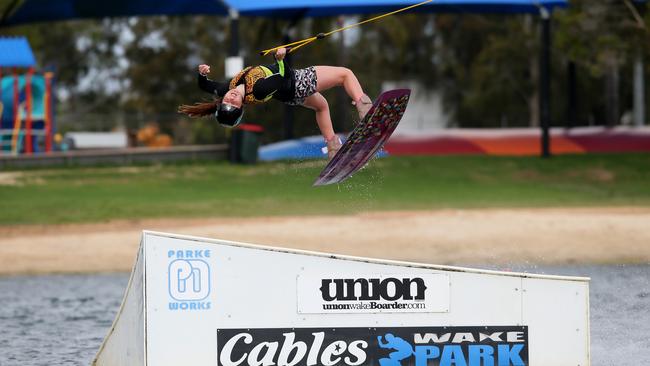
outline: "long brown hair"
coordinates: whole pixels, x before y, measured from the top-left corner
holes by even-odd
[[[221,99],[217,98],[212,101],[198,102],[192,105],[182,105],[178,107],[178,112],[184,114],[188,115],[189,117],[196,118],[207,116],[214,115],[218,108],[221,103]]]

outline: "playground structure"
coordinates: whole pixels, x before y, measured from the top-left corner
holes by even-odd
[[[23,37],[12,37],[10,38],[0,38],[0,148],[1,154],[18,155],[52,151],[52,138],[55,131],[53,109],[52,87],[54,74],[50,71],[39,75],[35,71],[35,59],[27,39]],[[19,69],[26,70],[23,74],[19,74]]]
[[[477,366],[498,365],[590,365],[589,316],[589,278],[494,271],[381,260],[269,247],[179,235],[145,231],[121,307],[94,361],[94,366],[109,365],[218,365],[222,366],[261,365],[399,366],[436,364]],[[405,349],[398,361],[388,349]]]

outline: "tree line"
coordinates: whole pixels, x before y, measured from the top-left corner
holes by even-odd
[[[152,17],[73,21],[36,24],[0,29],[0,35],[27,35],[41,68],[56,71],[57,117],[69,129],[109,129],[119,125],[132,129],[150,121],[157,121],[163,130],[188,143],[210,143],[225,140],[225,132],[210,120],[188,121],[175,112],[177,105],[209,98],[196,87],[196,65],[204,62],[212,65],[213,78],[223,78],[224,60],[229,53],[231,28],[228,18],[204,16],[188,17]],[[444,97],[444,106],[454,127],[518,127],[538,125],[539,18],[534,15],[433,14],[414,13],[393,16],[315,43],[295,53],[290,61],[295,68],[321,64],[343,65],[353,69],[371,96],[379,93],[383,81],[417,80],[428,89],[440,91]],[[557,126],[614,125],[627,121],[633,106],[633,76],[636,67],[642,66],[646,76],[650,74],[650,14],[634,0],[572,0],[569,8],[554,11],[552,22],[552,124]],[[248,64],[272,63],[272,58],[258,55],[259,50],[333,29],[363,17],[332,17],[299,20],[294,26],[284,19],[242,18],[239,23],[240,53]],[[246,111],[248,121],[266,126],[268,140],[281,140],[285,107],[278,103],[268,103]],[[353,112],[348,100],[339,91],[326,92],[338,129],[350,129]],[[318,133],[311,112],[296,108],[293,129],[296,136]],[[97,117],[101,122],[87,122],[90,115]],[[646,92],[645,106],[650,105],[650,92]]]

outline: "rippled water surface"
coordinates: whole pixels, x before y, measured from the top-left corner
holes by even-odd
[[[0,366],[19,365],[23,366],[40,365],[89,365],[111,324],[120,304],[128,279],[126,274],[104,275],[29,276],[0,278]],[[537,273],[588,276],[592,278],[590,289],[592,366],[650,365],[650,266],[578,266],[574,267],[550,267],[520,268],[514,269]]]

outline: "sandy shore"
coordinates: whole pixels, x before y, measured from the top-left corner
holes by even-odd
[[[36,273],[62,273],[130,271],[139,242],[140,233],[144,229],[286,247],[362,256],[440,264],[479,264],[500,265],[517,264],[618,263],[650,263],[650,208],[584,208],[580,209],[507,209],[386,212],[341,216],[285,217],[241,219],[181,219],[149,220],[80,225],[0,227],[0,275]]]

